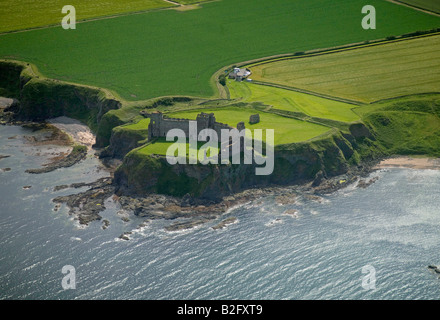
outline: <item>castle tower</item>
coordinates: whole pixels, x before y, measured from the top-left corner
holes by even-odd
[[[203,113],[198,114],[196,119],[197,123],[197,127],[199,132],[204,129],[210,128],[214,128],[215,120],[215,118],[214,113],[207,114],[202,112]]]
[[[163,114],[161,112],[157,111],[150,114],[150,122],[148,128],[148,139],[150,140],[155,137],[160,137],[160,130],[163,118]]]

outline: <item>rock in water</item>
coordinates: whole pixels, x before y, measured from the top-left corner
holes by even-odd
[[[212,227],[212,229],[216,230],[225,228],[227,225],[235,223],[237,220],[238,219],[234,217],[230,217],[222,221],[218,224],[217,225]]]
[[[107,220],[105,218],[102,222],[102,228],[103,230],[107,229],[110,224],[111,223]]]

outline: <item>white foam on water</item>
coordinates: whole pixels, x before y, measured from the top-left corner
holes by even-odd
[[[266,225],[264,226],[271,227],[275,225],[282,224],[284,223],[284,220],[279,218],[272,220],[264,224]]]

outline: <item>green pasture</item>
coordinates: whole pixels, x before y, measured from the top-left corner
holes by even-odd
[[[56,24],[61,24],[62,18],[67,15],[61,12],[64,5],[72,5],[76,8],[77,21],[98,17],[128,13],[168,7],[172,7],[173,4],[160,0],[131,0],[127,1],[107,0],[94,1],[88,0],[74,0],[70,1],[54,0],[45,1],[25,0],[2,0],[0,3],[0,32],[4,32],[44,26]]]
[[[246,82],[228,81],[227,85],[229,90],[231,99],[241,98],[244,102],[261,102],[275,109],[297,112],[301,112],[313,117],[323,118],[346,122],[356,121],[360,118],[352,111],[356,106],[351,104],[323,98],[317,96],[269,86],[254,84]]]
[[[135,131],[140,130],[147,130],[150,122],[150,118],[145,118],[135,123],[130,124],[121,126],[120,128],[122,128],[125,130],[131,130]]]
[[[253,79],[312,91],[338,97],[365,102],[370,102],[394,97],[421,93],[438,92],[440,80],[440,35],[382,44],[374,46],[367,46],[353,50],[344,50],[334,53],[303,58],[282,60],[269,63],[252,66]]]
[[[260,112],[251,108],[227,107],[226,108],[194,110],[168,113],[167,116],[177,118],[181,118],[195,120],[197,116],[200,112],[210,113],[214,113],[217,122],[228,124],[232,127],[236,127],[237,123],[243,121],[247,129],[253,130],[256,129],[274,129],[275,136],[274,139],[275,145],[293,143],[308,140],[326,132],[331,129],[325,126],[281,116],[267,112]],[[257,113],[260,113],[260,123],[251,125],[249,121],[250,116]],[[265,141],[265,131],[263,131],[263,141]]]
[[[164,138],[154,141],[136,151],[139,153],[145,155],[150,155],[155,154],[162,155],[166,155],[168,148],[175,142],[170,142],[168,141]],[[187,151],[189,150],[187,146]]]
[[[178,142],[166,141],[166,138],[158,138],[147,145],[143,147],[136,151],[138,153],[144,155],[151,155],[155,154],[160,155],[166,155],[168,148],[175,144],[177,146],[180,144]],[[191,147],[189,143],[185,143],[186,149],[186,155],[189,160],[193,158],[198,159],[198,153],[202,150],[206,153],[207,157],[218,156],[219,150],[218,148],[207,147],[205,146],[206,142],[198,142],[196,150]],[[178,152],[176,148],[173,156],[178,156]]]
[[[201,9],[185,11],[167,10],[155,10],[141,14],[125,15],[110,19],[99,19],[78,24],[76,30],[64,30],[61,26],[0,35],[0,58],[9,58],[34,63],[42,74],[51,78],[110,89],[125,99],[133,101],[163,96],[178,95],[209,97],[216,95],[216,90],[210,79],[215,72],[226,66],[240,62],[274,55],[335,46],[439,27],[440,18],[382,0],[372,0],[367,3],[376,6],[379,27],[375,30],[364,30],[361,26],[362,15],[361,10],[366,2],[361,0],[310,0],[306,1],[266,0],[220,0],[204,3]],[[13,12],[23,15],[22,22],[34,14],[31,7],[16,7]],[[2,27],[9,28],[7,22],[1,22]],[[42,16],[42,12],[37,11],[35,15]],[[77,9],[80,18],[83,11]],[[97,5],[104,2],[96,1]]]

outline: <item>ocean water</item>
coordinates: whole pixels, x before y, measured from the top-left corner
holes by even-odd
[[[371,177],[379,176],[379,180],[366,189],[350,187],[325,197],[319,202],[299,196],[295,204],[280,206],[273,197],[263,198],[232,209],[220,219],[192,230],[175,233],[163,231],[167,221],[156,221],[141,229],[135,229],[143,220],[132,215],[129,222],[123,222],[117,214],[118,206],[109,198],[102,216],[110,221],[109,229],[103,230],[99,221],[81,229],[64,205],[56,212],[51,199],[57,196],[81,191],[86,189],[53,191],[53,186],[78,182],[90,182],[108,174],[102,167],[97,159],[91,156],[75,166],[44,174],[34,175],[25,173],[25,169],[39,167],[49,156],[43,152],[59,151],[59,147],[45,146],[33,147],[26,144],[23,135],[33,135],[31,131],[18,127],[0,126],[0,154],[11,156],[0,161],[0,168],[12,168],[7,172],[0,172],[0,299],[440,299],[440,278],[426,267],[431,264],[440,265],[440,171],[429,170],[389,169],[373,173]],[[64,290],[62,268],[67,265],[75,267],[76,289]],[[226,217],[235,217],[239,220],[221,231],[210,228]],[[130,241],[118,240],[120,233],[135,230]],[[289,209],[299,210],[296,218],[282,213]],[[362,272],[367,265],[369,272]]]

